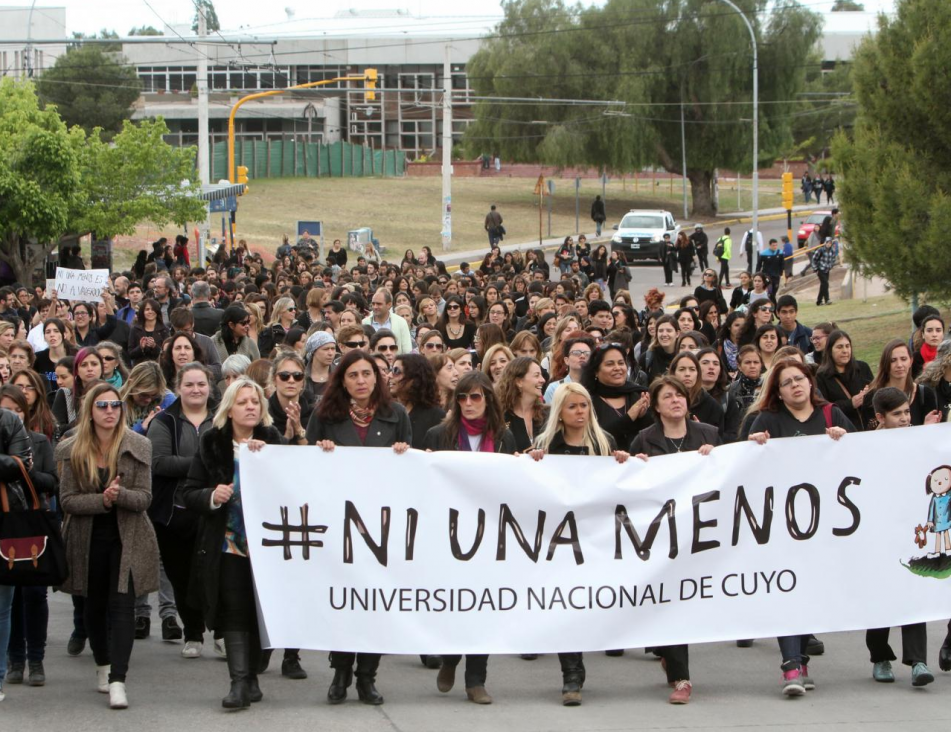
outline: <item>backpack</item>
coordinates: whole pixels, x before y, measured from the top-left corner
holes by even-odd
[[[835,426],[833,422],[832,415],[833,404],[827,403],[822,406],[822,410],[823,414],[825,420],[826,428],[830,428]]]
[[[724,253],[725,247],[723,237],[718,239],[713,249],[713,256],[716,258],[720,258]]]

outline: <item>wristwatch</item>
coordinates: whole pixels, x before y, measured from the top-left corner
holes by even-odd
[[[304,429],[300,429],[302,430],[297,431],[295,435],[296,439],[301,440],[306,439],[306,432]]]

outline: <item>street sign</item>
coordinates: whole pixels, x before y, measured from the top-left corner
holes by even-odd
[[[211,213],[220,212],[225,212],[236,211],[237,205],[237,200],[236,196],[229,196],[229,197],[209,201],[209,209]]]

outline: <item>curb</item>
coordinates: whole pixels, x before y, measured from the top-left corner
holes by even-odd
[[[712,227],[715,223],[716,226],[727,226],[740,223],[752,223],[752,217],[744,217],[740,218],[725,220],[718,220],[710,224]],[[787,215],[784,213],[782,214],[772,214],[758,217],[758,221],[775,221],[787,219]],[[814,211],[799,211],[794,213],[800,214],[808,216],[814,213]]]

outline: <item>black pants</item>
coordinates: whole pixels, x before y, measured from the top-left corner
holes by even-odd
[[[666,257],[663,263],[663,267],[665,279],[665,284],[672,284],[673,280],[673,270],[671,265]]]
[[[925,623],[914,624],[901,626],[902,644],[902,664],[912,666],[916,663],[925,663],[927,652],[927,632]],[[896,657],[888,642],[890,628],[881,628],[866,630],[866,645],[870,653],[870,662],[875,663],[885,661],[895,661]]]
[[[216,630],[224,632],[244,632],[251,633],[256,641],[258,637],[258,627],[253,580],[249,558],[222,552],[219,571],[219,592]]]
[[[356,674],[358,678],[362,676],[368,677],[371,680],[375,679],[382,655],[373,653],[355,653],[349,652],[333,651],[330,655],[330,666],[335,669],[349,669],[353,667],[356,660]]]
[[[691,263],[685,263],[681,262],[680,267],[682,282],[682,286],[687,286],[691,284]]]
[[[830,300],[829,289],[829,279],[830,275],[829,271],[817,270],[816,272],[820,282],[819,295],[818,293],[817,304],[821,304],[824,300],[827,304]]]
[[[73,628],[72,636],[78,638],[85,640],[87,639],[84,617],[85,611],[85,598],[78,595],[72,595],[73,615]]]
[[[48,588],[44,586],[16,587],[11,614],[11,633],[8,648],[8,654],[11,662],[22,664],[28,659],[31,663],[44,661],[49,616],[48,595]]]
[[[485,686],[487,677],[487,664],[489,656],[480,654],[466,654],[465,681],[465,687],[468,689],[481,686]],[[462,655],[441,655],[442,663],[447,666],[456,666],[461,662]]]
[[[162,563],[173,588],[176,606],[184,626],[184,640],[202,642],[204,627],[202,612],[188,603],[188,592],[192,562],[195,552],[195,542],[197,522],[191,521],[181,510],[176,510],[169,525],[153,524],[155,531]]]
[[[561,667],[564,682],[567,683],[574,681],[584,684],[586,673],[583,661],[583,654],[580,652],[572,652],[568,653],[559,653],[558,656]]]
[[[725,284],[729,287],[730,283],[729,260],[724,259],[720,259],[720,270],[718,280],[718,284],[722,285]]]
[[[104,541],[93,539],[90,545],[84,619],[89,642],[97,666],[111,665],[108,682],[125,682],[134,641],[135,626],[134,615],[135,593],[131,575],[128,579],[127,591],[123,593],[118,592],[119,571],[122,550],[121,542],[112,540]]]
[[[690,679],[689,670],[688,645],[683,645],[657,647],[656,650],[661,657],[665,660],[667,679],[670,683],[678,681]]]
[[[705,270],[709,267],[708,262],[708,256],[707,252],[702,252],[698,250],[697,255],[698,262],[701,270]]]

